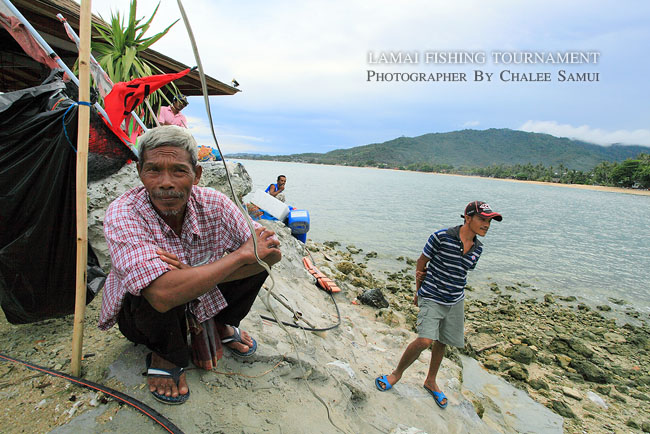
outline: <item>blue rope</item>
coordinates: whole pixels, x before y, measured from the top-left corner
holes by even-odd
[[[64,133],[67,140],[75,153],[77,152],[77,150],[74,145],[71,141],[68,135],[65,120],[65,118],[69,111],[76,105],[82,105],[90,107],[93,105],[90,102],[80,101],[77,102],[73,102],[75,103],[69,107],[68,108],[65,112],[62,120]]]

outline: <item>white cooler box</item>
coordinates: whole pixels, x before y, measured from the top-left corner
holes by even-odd
[[[286,204],[261,190],[256,190],[250,200],[253,204],[259,207],[274,217],[281,221],[285,220],[289,213],[289,208]]]

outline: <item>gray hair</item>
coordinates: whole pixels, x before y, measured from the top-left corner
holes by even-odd
[[[186,128],[173,125],[165,125],[150,129],[138,138],[138,147],[140,159],[140,164],[144,164],[144,158],[145,152],[164,146],[168,146],[180,148],[185,150],[189,153],[191,162],[193,169],[198,163],[198,148],[197,143],[193,137]]]

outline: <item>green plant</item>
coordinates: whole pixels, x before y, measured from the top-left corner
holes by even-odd
[[[125,82],[136,78],[164,73],[150,62],[140,56],[141,52],[147,49],[165,35],[178,20],[169,25],[165,30],[149,37],[145,36],[158,10],[159,2],[152,15],[143,23],[144,18],[136,19],[137,0],[132,0],[130,4],[128,21],[124,24],[124,18],[119,12],[111,13],[111,18],[107,25],[101,24],[93,24],[100,35],[101,40],[92,40],[92,50],[96,55],[97,60],[113,82]],[[157,113],[164,99],[169,103],[162,90],[158,90],[149,96],[149,101],[155,113]],[[144,122],[148,125],[155,125],[153,115],[147,110],[143,110],[144,116]],[[171,83],[168,88],[173,93],[177,93],[177,88]]]

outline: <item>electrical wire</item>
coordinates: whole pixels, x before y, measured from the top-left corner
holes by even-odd
[[[80,378],[33,364],[2,354],[0,354],[0,359],[20,364],[31,370],[38,371],[51,376],[61,378],[89,389],[101,392],[121,402],[130,406],[151,419],[168,432],[174,434],[183,434],[183,431],[154,409],[130,396],[103,385],[90,381],[84,380]]]
[[[222,158],[227,180],[231,190],[234,201],[246,219],[251,232],[256,260],[261,267],[266,270],[271,280],[271,285],[265,297],[261,297],[262,301],[270,312],[277,323],[288,336],[295,351],[299,365],[303,373],[303,379],[307,387],[315,398],[321,402],[326,409],[329,422],[339,431],[344,432],[332,419],[330,409],[326,402],[312,389],[307,380],[307,373],[302,364],[297,347],[292,336],[278,317],[274,309],[270,305],[269,298],[275,286],[275,282],[270,267],[265,262],[261,260],[258,254],[258,249],[255,231],[252,221],[246,210],[245,210],[235,192],[231,181],[229,172],[215,133],[211,112],[204,71],[193,32],[181,0],[176,0],[182,17],[192,46],[200,77],[206,111],[208,118],[213,139]]]

